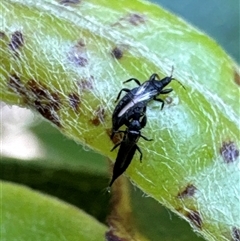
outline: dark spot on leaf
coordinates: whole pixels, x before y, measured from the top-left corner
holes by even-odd
[[[63,0],[58,3],[65,5],[72,4],[77,4],[81,2],[80,0]]]
[[[59,127],[61,126],[59,118],[57,112],[60,109],[61,105],[60,99],[58,94],[54,92],[51,92],[45,85],[38,83],[36,80],[30,79],[27,84],[28,96],[28,103],[34,107],[41,115],[55,124]]]
[[[75,46],[78,47],[85,47],[86,45],[83,39],[80,39]]]
[[[20,31],[16,31],[12,34],[11,39],[9,45],[9,46],[13,51],[17,51],[20,47],[22,47],[24,43],[24,39],[22,33]]]
[[[115,134],[112,140],[113,143],[116,144],[122,141],[123,139],[123,135],[125,134],[121,133],[115,133]],[[112,133],[112,132],[111,130],[110,134],[111,132],[110,137]]]
[[[60,99],[57,93],[53,93],[49,91],[47,87],[42,84],[39,83],[32,79],[27,82],[26,86],[22,83],[20,79],[16,74],[12,74],[9,79],[9,84],[8,82],[9,88],[10,88],[24,97],[25,102],[30,106],[35,108],[41,115],[55,124],[60,127],[61,125],[56,111],[60,109],[60,103],[61,105]]]
[[[85,44],[83,40],[79,40],[77,44],[75,44],[73,48],[71,50],[68,55],[69,60],[74,63],[74,64],[79,66],[84,67],[88,64],[87,52],[85,46]]]
[[[56,111],[60,109],[60,99],[57,93],[53,93],[48,90],[47,86],[43,85],[32,79],[28,81],[27,86],[28,89],[31,94],[31,98],[42,102],[43,103],[48,104],[53,109]]]
[[[78,54],[74,54],[73,56],[72,54],[71,61],[73,62],[77,65],[82,66],[80,67],[84,67],[86,66],[88,62],[87,58],[84,57]]]
[[[240,86],[240,76],[238,72],[236,71],[235,70],[234,77],[235,83]]]
[[[115,57],[117,59],[121,59],[123,55],[123,50],[121,48],[117,47],[115,47],[112,51],[111,53],[113,57]]]
[[[0,31],[0,38],[2,39],[6,37],[6,34],[4,32]]]
[[[119,19],[120,20],[112,24],[112,26],[118,26],[116,25],[122,26],[127,25],[123,23],[130,23],[132,25],[137,26],[145,23],[146,22],[146,18],[143,14],[135,13],[131,13],[127,15]]]
[[[54,109],[51,106],[51,105],[43,103],[43,102],[36,100],[34,102],[34,106],[35,108],[42,116],[58,126],[59,127],[61,127],[60,121],[58,116]]]
[[[115,133],[114,137],[113,137],[112,141],[114,145],[122,141],[123,137],[124,134],[122,133]],[[109,128],[107,130],[106,128],[106,133],[109,137],[111,140],[112,130],[113,129]]]
[[[61,102],[58,94],[56,93],[51,93],[50,96],[51,97],[49,103],[50,101],[51,105],[54,109],[56,111],[60,109],[60,106]]]
[[[80,0],[63,0],[59,3],[62,4],[69,4],[67,3],[77,4],[81,2]]]
[[[133,13],[129,15],[127,19],[128,19],[128,20],[131,24],[136,26],[141,24],[145,23],[145,19],[143,15],[135,13]]]
[[[197,190],[195,186],[191,184],[189,184],[183,191],[178,194],[178,198],[185,198],[194,196],[194,195],[196,191]]]
[[[48,99],[49,99],[49,92],[46,86],[42,84],[37,83],[35,80],[31,79],[32,80],[29,80],[27,84],[28,84],[28,89],[34,94],[36,98],[41,99],[45,98]]]
[[[98,108],[95,112],[94,114],[95,116],[91,121],[93,125],[98,126],[99,124],[104,122],[105,116],[105,112],[104,108],[100,107],[98,107]]]
[[[232,241],[240,241],[240,229],[235,227],[232,229]]]
[[[196,227],[201,228],[202,226],[202,220],[199,212],[197,211],[191,211],[186,214],[187,217]]]
[[[93,81],[94,77],[92,76],[91,75],[89,79],[84,79],[77,82],[77,84],[80,90],[83,91],[88,90],[88,91],[93,89]]]
[[[21,95],[25,96],[26,94],[26,89],[25,87],[18,76],[16,74],[12,74],[11,76],[10,74],[8,86],[15,92]]]
[[[114,235],[112,231],[108,231],[107,233],[106,231],[105,239],[106,237],[106,241],[125,241],[125,239],[123,239],[119,237],[118,238],[115,234]]]
[[[230,141],[228,142],[224,142],[221,148],[220,149],[220,154],[221,154],[223,158],[226,163],[230,163],[236,161],[236,160],[239,156],[239,150],[234,142]]]
[[[74,93],[70,93],[68,97],[69,97],[69,101],[70,105],[74,111],[78,111],[79,109],[80,99],[78,95],[79,94]]]

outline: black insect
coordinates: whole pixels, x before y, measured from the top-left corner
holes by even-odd
[[[112,179],[109,185],[110,188],[111,186],[116,179],[125,171],[131,162],[136,150],[140,153],[140,162],[142,159],[142,154],[141,150],[138,146],[137,143],[140,137],[148,141],[150,141],[153,139],[149,139],[142,135],[140,130],[145,127],[147,119],[145,115],[144,115],[141,120],[135,119],[132,120],[127,124],[128,128],[124,131],[116,131],[119,133],[124,133],[124,135],[123,140],[119,143],[115,145],[111,151],[115,150],[120,144],[120,146],[113,170],[113,174]]]
[[[115,112],[113,112],[112,121],[112,126],[113,124],[111,139],[112,139],[114,135],[121,126],[124,125],[128,126],[131,121],[134,120],[138,120],[146,114],[146,104],[142,102],[141,102],[139,103],[138,103],[123,115],[117,118],[116,116],[115,118]]]
[[[170,93],[173,89],[172,88],[164,89],[172,80],[176,80],[172,77],[173,69],[172,67],[172,72],[170,76],[168,76],[162,79],[155,73],[151,75],[149,80],[146,81],[141,85],[138,79],[131,78],[122,83],[126,83],[131,81],[135,81],[139,86],[132,89],[123,88],[119,93],[117,97],[116,101],[118,101],[123,91],[128,92],[119,102],[115,108],[112,117],[112,133],[111,138],[113,138],[114,134],[120,127],[128,122],[132,118],[137,114],[143,117],[144,113],[144,108],[149,101],[153,100],[158,101],[162,103],[161,108],[162,110],[164,106],[164,100],[156,97],[160,94],[166,94]],[[183,86],[182,84],[183,88],[186,88]]]

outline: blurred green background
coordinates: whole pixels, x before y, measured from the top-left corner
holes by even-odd
[[[15,107],[11,108],[5,104],[1,104],[1,132],[2,154],[0,176],[1,179],[24,184],[33,188],[60,198],[79,207],[95,217],[102,222],[105,222],[108,210],[110,195],[104,191],[110,179],[109,164],[105,158],[82,147],[73,141],[66,138],[50,124],[29,111]],[[221,0],[204,1],[176,0],[169,1],[165,0],[160,0],[157,2],[167,9],[179,15],[212,37],[239,63],[239,11],[239,0],[233,0],[228,2]],[[204,240],[196,236],[191,230],[190,226],[184,221],[179,219],[176,215],[171,213],[155,201],[143,195],[141,191],[136,188],[132,187],[132,200],[135,219],[141,231],[153,241],[162,240],[180,241],[199,240]]]
[[[169,1],[167,0],[155,0],[154,2],[159,4],[166,9],[172,12],[181,17],[193,25],[207,34],[218,42],[225,50],[236,62],[240,63],[240,1],[238,0],[224,1],[226,0],[210,0],[212,1],[205,0],[201,1],[183,0],[182,1],[174,0]]]

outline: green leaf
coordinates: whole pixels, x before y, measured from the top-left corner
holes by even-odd
[[[49,196],[41,194],[26,187],[6,182],[0,182],[1,192],[1,197],[0,201],[1,205],[1,240],[5,241],[10,240],[22,240],[26,241],[39,240],[59,240],[94,241],[105,240],[106,227],[79,209]]]
[[[169,74],[172,64],[175,68],[174,77],[183,83],[187,90],[185,91],[176,83],[171,84],[174,90],[167,98],[168,103],[161,112],[157,104],[151,103],[147,111],[148,123],[142,134],[148,133],[148,137],[155,140],[150,143],[139,141],[144,157],[143,164],[139,164],[137,154],[127,172],[133,182],[145,192],[190,222],[194,229],[209,240],[228,240],[238,232],[240,225],[238,216],[239,200],[239,153],[239,72],[238,67],[214,41],[176,17],[148,2],[123,0],[118,2],[106,1],[76,1],[72,5],[62,0],[59,5],[56,1],[2,1],[2,13],[1,48],[0,87],[3,101],[33,108],[57,127],[66,135],[114,160],[117,154],[108,152],[113,144],[109,138],[114,101],[118,92],[122,87],[119,83],[133,76],[143,81],[155,71],[162,76]]]
[[[1,169],[0,174],[0,179],[6,180],[17,183],[24,184],[44,193],[49,194],[78,207],[99,220],[104,223],[106,222],[106,217],[111,209],[109,207],[109,201],[110,195],[104,191],[109,181],[110,175],[110,169],[105,167],[105,176],[99,175],[98,166],[102,165],[101,169],[103,170],[105,166],[103,162],[99,161],[100,156],[95,153],[87,151],[83,156],[81,147],[71,140],[63,136],[55,128],[45,121],[36,124],[33,118],[34,128],[29,129],[41,139],[41,150],[46,154],[46,159],[29,160],[13,159],[7,158],[3,156],[0,162]],[[170,213],[166,208],[150,197],[147,198],[142,192],[134,187],[132,187],[131,197],[132,215],[133,223],[131,230],[140,232],[152,241],[164,240],[175,241],[204,240],[192,232],[191,228],[186,222],[175,215]],[[22,134],[27,131],[21,128],[22,124],[23,118],[16,119],[16,112],[20,115],[14,107],[15,111],[8,112],[8,120],[15,120],[13,124],[3,122],[3,130],[8,124],[10,130],[18,126],[18,132]],[[121,203],[114,209],[119,209],[120,214],[125,215],[122,211]],[[119,196],[119,191],[110,190],[113,196]],[[121,195],[124,197],[128,195],[124,191]],[[3,110],[3,116],[5,116],[6,110]],[[174,225],[174,231],[169,232]],[[60,146],[60,151],[60,156],[58,150]],[[108,178],[106,172],[109,171]],[[94,160],[89,163],[92,158]],[[118,186],[117,184],[112,187]]]

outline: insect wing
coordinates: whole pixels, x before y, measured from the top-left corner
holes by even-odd
[[[135,95],[132,101],[135,103],[144,102],[144,101],[149,102],[154,96],[158,95],[158,91],[155,89],[151,89],[153,90],[147,91],[146,92],[141,94],[142,95]]]
[[[144,93],[147,89],[149,85],[149,82],[147,82],[143,83],[140,87],[138,87],[136,92],[135,95],[140,95]]]
[[[135,94],[138,91],[136,90],[140,87],[137,87],[133,89],[124,96],[123,97],[118,103],[113,112],[113,116],[111,117],[116,118],[118,117],[116,116],[120,116],[119,114],[126,105],[133,99]]]
[[[127,112],[128,112],[130,108],[134,108],[134,106],[141,102],[145,102],[145,105],[152,99],[159,94],[159,90],[154,87],[153,87],[151,82],[147,82],[142,85],[143,86],[138,87],[137,91],[134,93],[133,94],[131,99],[129,99],[129,101],[121,110],[118,114],[118,118],[119,117],[123,115]]]

